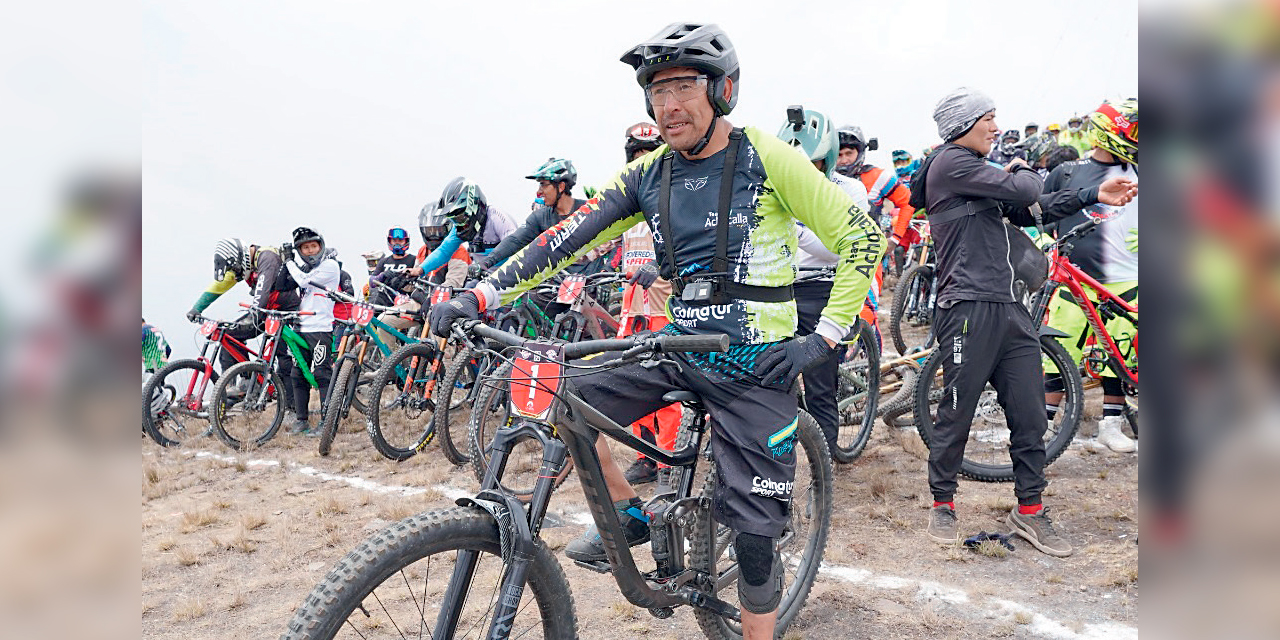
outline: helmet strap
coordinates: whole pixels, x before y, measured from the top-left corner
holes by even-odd
[[[720,119],[720,115],[716,115],[713,119],[706,133],[699,141],[696,145],[687,152],[689,156],[695,156],[702,152],[709,143],[712,136]]]

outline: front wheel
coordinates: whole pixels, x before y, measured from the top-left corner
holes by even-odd
[[[921,264],[912,267],[905,272],[899,280],[895,289],[889,322],[891,338],[899,354],[906,355],[909,348],[904,337],[902,324],[906,322],[911,327],[919,327],[932,323],[932,311],[930,303],[934,272],[933,266]]]
[[[169,447],[178,446],[205,433],[208,427],[210,402],[213,390],[212,386],[218,379],[216,372],[209,378],[204,377],[205,363],[192,359],[172,361],[158,370],[142,388],[142,409],[143,429],[158,445]]]
[[[439,386],[433,420],[441,451],[452,464],[462,466],[470,461],[468,424],[479,389],[477,382],[491,368],[492,358],[467,349],[458,353],[450,363]]]
[[[474,507],[460,507],[447,510],[423,513],[397,522],[372,535],[340,560],[297,609],[280,640],[327,640],[335,638],[480,638],[489,631],[493,604],[504,570],[498,526],[490,515]],[[563,570],[539,538],[535,544],[522,601],[505,637],[543,639],[577,638],[577,625],[572,595]],[[465,551],[479,554],[462,598],[455,627],[447,629],[436,629],[452,574]]]
[[[414,456],[433,436],[433,418],[435,407],[436,379],[433,375],[432,365],[441,354],[434,343],[423,342],[404,346],[385,359],[371,386],[376,393],[371,400],[368,417],[368,432],[375,447],[383,456],[391,460],[402,461]]]
[[[823,434],[814,419],[807,412],[799,411],[795,453],[795,475],[790,504],[790,519],[782,535],[776,542],[776,562],[781,562],[785,572],[782,598],[777,608],[776,636],[781,638],[804,604],[822,561],[832,511],[832,463]],[[715,581],[714,596],[731,603],[737,600],[738,565],[732,550],[733,531],[713,521],[709,509],[701,508],[695,511],[689,546],[690,568],[708,573]],[[694,615],[707,638],[728,640],[742,638],[741,625],[705,609],[694,609]],[[702,493],[709,501],[718,483],[714,460],[708,467]]]
[[[960,473],[975,480],[990,482],[1012,481],[1014,477],[1013,464],[1009,450],[1011,435],[1004,410],[993,386],[988,383],[979,397],[965,447]],[[1050,375],[1061,372],[1065,389],[1055,419],[1049,422],[1044,434],[1045,466],[1053,462],[1066,450],[1079,425],[1083,404],[1083,387],[1076,365],[1063,347],[1051,337],[1040,336],[1044,373]],[[948,349],[936,349],[922,368],[916,387],[914,410],[918,432],[926,444],[930,445],[939,404],[946,396],[942,373],[942,360],[952,355]],[[1034,405],[1040,406],[1037,398]]]
[[[328,456],[337,433],[338,427],[346,408],[350,406],[348,400],[354,396],[354,386],[358,381],[352,377],[359,375],[359,365],[354,358],[343,357],[331,388],[331,393],[325,404],[325,409],[323,419],[321,423],[318,445],[318,454],[323,457]]]
[[[226,370],[215,388],[210,411],[215,432],[222,441],[237,452],[262,445],[275,436],[283,419],[284,407],[280,400],[283,384],[279,374],[262,361],[248,361],[236,365]]]
[[[850,463],[860,455],[868,443],[875,421],[880,381],[880,361],[878,344],[869,324],[859,318],[852,335],[852,341],[848,342],[844,361],[839,366],[837,382],[837,405],[839,424],[835,448],[831,453],[833,460],[842,463]]]

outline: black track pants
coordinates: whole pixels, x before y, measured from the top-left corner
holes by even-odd
[[[1025,307],[1018,303],[960,301],[948,308],[938,308],[936,318],[938,348],[947,353],[942,366],[946,394],[940,404],[930,445],[929,478],[931,491],[936,501],[951,502],[953,498],[971,424],[979,397],[988,381],[995,388],[1011,432],[1010,451],[1015,478],[1015,494],[1021,504],[1038,504],[1046,483],[1043,471],[1046,456],[1043,439],[1048,424],[1044,408],[1044,379],[1038,334]]]

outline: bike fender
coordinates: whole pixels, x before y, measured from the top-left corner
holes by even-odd
[[[1042,325],[1039,330],[1039,335],[1058,338],[1068,338],[1072,336],[1060,330],[1054,328],[1047,325]]]
[[[475,506],[489,513],[494,519],[499,529],[501,553],[504,563],[510,562],[514,554],[523,559],[532,558],[534,546],[533,540],[522,504],[516,497],[488,490],[480,491],[475,498],[467,497],[459,498],[454,502],[460,506]]]

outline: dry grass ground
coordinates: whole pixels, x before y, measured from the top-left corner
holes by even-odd
[[[822,574],[787,638],[955,638],[1044,636],[1043,618],[1058,622],[1054,638],[1109,622],[1137,627],[1137,457],[1088,453],[1076,445],[1047,470],[1051,490],[1045,495],[1057,522],[1079,551],[1069,559],[1053,559],[1016,540],[1014,553],[985,555],[931,543],[922,535],[930,502],[919,438],[878,425],[862,458],[835,471],[835,513],[825,559],[835,570]],[[146,638],[178,640],[277,637],[298,604],[340,557],[375,530],[415,513],[453,505],[440,486],[468,493],[476,488],[469,468],[454,468],[433,448],[401,464],[380,459],[355,419],[337,437],[332,457],[318,458],[314,439],[282,434],[253,454],[235,455],[210,438],[178,450],[162,450],[148,440],[142,441],[141,490],[142,621]],[[584,508],[576,474],[555,494],[551,515],[564,525],[544,529],[543,538],[560,559],[573,588],[583,638],[701,638],[688,610],[662,621],[623,600],[611,579],[574,566],[558,552],[584,529],[576,518]],[[1011,484],[988,484],[962,480],[956,502],[962,534],[1006,530],[1003,517],[1014,504]],[[367,479],[385,487],[412,487],[414,495],[361,488],[321,474]],[[1092,397],[1088,419],[1097,420],[1097,399]]]

